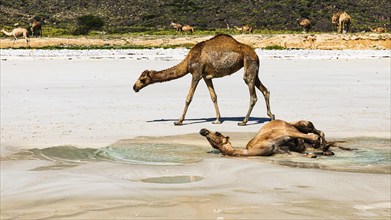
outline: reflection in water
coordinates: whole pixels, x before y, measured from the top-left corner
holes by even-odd
[[[53,166],[40,167],[34,170],[57,169],[62,169],[75,166],[84,163],[97,161],[106,161],[146,165],[181,165],[201,162],[204,158],[219,157],[217,154],[207,153],[209,149],[205,147],[179,144],[139,143],[131,143],[121,142],[101,149],[83,148],[78,148],[70,146],[64,146],[27,150],[14,155],[8,159],[24,158],[25,159],[38,159],[49,160],[55,162]],[[346,139],[337,143],[338,146],[348,148],[355,148],[358,150],[346,151],[334,146],[332,149],[336,155],[328,157],[308,158],[300,154],[294,154],[276,155],[269,157],[254,157],[250,160],[275,163],[276,164],[294,167],[323,169],[341,171],[380,173],[391,173],[391,152],[390,139],[368,138],[356,138],[352,139]],[[186,181],[187,177],[176,177],[173,179],[167,179],[168,182],[173,181]],[[158,181],[165,181],[163,176]]]

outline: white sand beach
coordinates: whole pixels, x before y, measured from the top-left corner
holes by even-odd
[[[262,94],[258,92],[258,102],[254,108],[248,126],[237,126],[247,111],[249,100],[248,90],[243,80],[243,69],[230,76],[214,80],[223,123],[219,125],[211,124],[216,115],[206,87],[202,81],[198,87],[183,126],[173,126],[182,112],[190,83],[190,75],[173,81],[149,86],[137,93],[132,90],[133,84],[144,69],[161,70],[177,64],[188,53],[186,49],[157,49],[153,50],[81,51],[1,50],[1,219],[380,219],[389,219],[391,215],[391,173],[366,172],[350,172],[311,166],[304,168],[280,165],[263,158],[229,158],[207,152],[212,149],[204,138],[197,134],[202,127],[232,135],[232,140],[236,147],[242,147],[268,119]],[[271,92],[271,109],[277,118],[289,121],[310,120],[331,139],[376,138],[386,146],[385,152],[391,152],[391,94],[390,90],[391,70],[390,51],[268,51],[256,50],[261,59],[260,79]],[[101,149],[109,151],[115,142],[137,149],[133,143],[156,144],[156,150],[164,150],[166,146],[175,147],[172,154],[167,151],[160,155],[175,157],[179,147],[184,149],[182,162],[147,162],[116,159],[91,156],[81,149],[89,148],[88,152]],[[391,169],[390,158],[386,154],[386,167]],[[311,159],[300,159],[300,163],[311,164]]]

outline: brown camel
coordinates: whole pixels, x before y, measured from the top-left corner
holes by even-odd
[[[234,26],[235,29],[242,33],[253,33],[253,31],[255,28],[248,25],[244,25],[240,27]]]
[[[16,28],[15,28],[10,32],[5,31],[7,30],[1,29],[1,32],[8,36],[12,36],[14,39],[14,43],[18,38],[23,36],[25,39],[28,46],[29,46],[29,34],[27,29],[18,27]]]
[[[237,149],[233,148],[228,136],[225,136],[218,132],[213,132],[206,129],[201,129],[200,134],[206,138],[212,147],[220,151],[223,155],[234,156],[268,156],[279,153],[288,153],[291,151],[303,153],[308,148],[322,148],[322,155],[333,155],[333,152],[329,151],[330,144],[326,142],[323,132],[315,128],[312,122],[303,120],[291,123],[286,122],[282,120],[274,120],[264,125],[258,132],[255,137],[248,142],[245,149]]]
[[[186,57],[182,62],[175,66],[161,71],[144,70],[133,86],[134,91],[137,92],[146,86],[155,83],[173,80],[184,76],[191,72],[192,76],[191,86],[187,96],[185,106],[182,114],[178,121],[174,125],[182,125],[184,119],[188,108],[190,104],[199,81],[203,79],[207,85],[216,113],[216,119],[213,123],[220,124],[220,114],[217,102],[217,98],[212,81],[213,78],[217,78],[233,74],[244,66],[244,82],[248,85],[250,94],[250,104],[247,114],[243,120],[239,125],[246,125],[250,116],[252,110],[257,100],[255,88],[257,88],[263,93],[267,108],[267,113],[270,118],[274,119],[274,115],[271,113],[269,101],[270,94],[266,87],[261,82],[258,76],[259,66],[259,59],[253,48],[237,41],[229,35],[220,34],[208,40],[198,43],[191,49]]]
[[[33,20],[32,25],[31,23],[31,27],[32,37],[35,37],[42,36],[42,21],[38,20]]]
[[[351,16],[346,12],[338,12],[334,14],[333,13],[332,20],[332,24],[336,25],[337,29],[338,29],[338,33],[342,33],[351,32],[350,26],[351,24]]]
[[[178,23],[171,22],[170,26],[174,28],[177,32],[182,31],[182,25]]]
[[[372,29],[370,26],[369,28],[372,32],[379,33],[386,33],[386,26],[385,25],[382,27],[380,27]]]
[[[309,19],[305,18],[300,18],[302,19],[297,19],[297,23],[303,28],[303,32],[306,33],[308,33],[310,28],[311,28],[311,23]]]
[[[171,22],[170,26],[171,26],[178,32],[182,32],[180,33],[186,32],[190,32],[192,35],[195,31],[194,27],[190,26],[191,25],[186,25],[182,26],[181,24],[177,23]]]

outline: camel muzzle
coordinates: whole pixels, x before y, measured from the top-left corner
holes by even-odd
[[[210,132],[206,129],[201,129],[199,133],[203,136],[205,136],[209,134]]]
[[[140,89],[137,88],[135,84],[133,87],[133,89],[136,93],[139,92]]]

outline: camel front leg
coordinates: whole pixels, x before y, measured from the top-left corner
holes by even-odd
[[[291,138],[297,138],[310,141],[315,143],[319,143],[321,141],[321,137],[319,135],[311,133],[312,134],[308,134],[302,133],[298,131],[287,131],[285,135]]]
[[[248,121],[254,106],[256,104],[257,100],[257,96],[255,90],[255,86],[253,82],[246,82],[249,88],[250,95],[250,99],[249,108],[247,113],[245,117],[242,122],[238,123],[239,126],[244,126],[246,125]]]
[[[214,89],[213,83],[211,79],[208,79],[204,78],[204,80],[208,88],[210,95],[211,98],[215,108],[216,114],[216,120],[213,122],[211,123],[216,124],[221,124],[220,117],[221,117],[217,101],[217,96]]]
[[[200,79],[193,77],[192,80],[191,86],[187,96],[185,106],[182,114],[178,121],[179,122],[174,122],[174,125],[182,125],[189,106],[191,102],[195,91]]]

